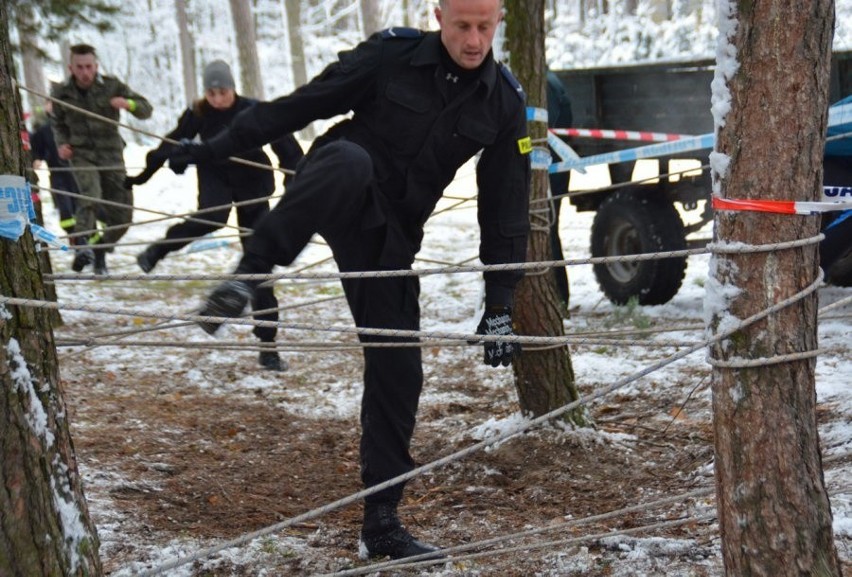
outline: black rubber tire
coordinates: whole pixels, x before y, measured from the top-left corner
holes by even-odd
[[[674,206],[660,195],[655,196],[653,190],[624,189],[616,192],[606,198],[599,207],[593,222],[591,234],[591,252],[593,257],[615,256],[683,250],[686,246],[685,233],[683,223]],[[618,305],[624,305],[634,296],[640,305],[654,305],[666,303],[676,295],[684,278],[687,262],[686,257],[601,264],[595,264],[593,268],[598,283],[609,300]]]

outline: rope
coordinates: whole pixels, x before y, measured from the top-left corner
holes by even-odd
[[[448,559],[428,559],[429,553],[397,560],[381,562],[357,568],[329,574],[322,574],[317,577],[344,577],[369,573],[388,568],[397,569],[412,569],[444,563],[453,563],[502,554],[546,548],[563,549],[569,545],[584,542],[601,540],[623,535],[629,535],[641,532],[675,527],[689,522],[706,523],[713,521],[717,515],[708,514],[684,518],[601,533],[537,543],[520,545],[466,555],[453,556]],[[479,548],[486,544],[497,544],[520,537],[557,530],[569,529],[587,522],[605,520],[634,512],[641,512],[661,505],[711,494],[714,490],[709,487],[678,496],[664,499],[649,504],[629,507],[608,513],[546,527],[534,529],[461,546],[442,549],[442,553],[450,554],[459,550],[464,551]],[[848,492],[848,488],[841,488],[832,492],[832,496]]]
[[[204,214],[221,210],[280,199],[284,195],[276,195],[274,194],[267,197],[242,201],[195,210],[191,212],[182,214],[176,214],[160,213],[166,215],[159,218],[152,219],[130,223],[126,225],[115,225],[102,228],[95,231],[81,231],[68,235],[64,238],[71,238],[88,235],[98,232],[124,227],[139,226],[159,222],[176,218],[181,218],[191,220],[195,215]],[[68,191],[39,186],[35,186],[42,190],[46,190],[56,194],[72,196],[76,194]],[[135,211],[151,212],[146,209],[134,206]],[[199,222],[206,223],[214,223],[217,221],[207,221],[199,220]],[[100,199],[92,199],[96,203]]]
[[[597,522],[605,521],[635,513],[640,513],[667,505],[684,503],[688,500],[710,495],[714,492],[713,488],[708,487],[642,504],[630,506],[604,513],[537,528],[530,529],[462,545],[441,549],[441,553],[453,557],[443,560],[432,560],[431,564],[449,562],[453,562],[474,558],[467,556],[456,556],[455,554],[483,548],[513,540],[553,532],[562,531]],[[431,555],[427,553],[398,560],[394,560],[376,563],[361,567],[330,574],[320,575],[316,577],[344,577],[369,573],[390,568],[398,569],[403,568],[412,568],[417,565],[408,566],[413,562],[427,558]],[[495,553],[508,552],[502,548]]]
[[[735,369],[760,367],[813,358],[825,353],[826,349],[815,349],[815,350],[764,357],[748,359],[736,359],[720,360],[707,355],[706,360],[709,364],[716,368],[724,368]]]
[[[782,363],[814,358],[825,351],[820,349],[775,355],[768,357],[745,359],[714,359],[712,349],[708,349],[706,361],[716,368],[737,369],[763,367]],[[742,253],[744,251],[751,253],[758,253],[767,252],[766,245],[750,245],[738,242],[732,243],[709,243],[708,248],[715,254],[729,255]],[[777,244],[785,249],[794,249],[819,243],[825,236],[821,233],[813,236]],[[824,274],[820,268],[820,280]]]
[[[438,468],[446,464],[460,460],[487,447],[491,446],[548,421],[591,401],[604,396],[657,370],[712,344],[720,342],[747,327],[783,309],[815,292],[822,285],[822,273],[818,279],[808,287],[796,294],[738,323],[734,326],[683,351],[678,352],[637,372],[595,392],[512,428],[503,431],[473,445],[379,484],[303,514],[242,536],[201,550],[193,554],[169,561],[158,567],[139,575],[145,577],[160,574],[167,570],[193,562],[234,546],[242,545],[259,537],[270,534],[303,521],[323,515],[328,512],[350,504],[365,497]]]
[[[168,315],[154,312],[84,305],[66,305],[58,302],[0,296],[0,305],[25,306],[44,309],[65,311],[84,312],[166,320],[180,320],[198,323],[212,323],[246,325],[262,327],[275,327],[283,329],[313,331],[407,339],[439,339],[470,342],[471,345],[487,342],[517,342],[523,344],[564,344],[564,337],[483,335],[464,333],[434,332],[342,326],[321,326],[298,324],[290,324],[279,321],[265,320],[257,320],[250,318],[237,318],[217,317],[193,314]]]
[[[444,561],[434,559],[415,562],[402,562],[391,565],[396,569],[413,569],[430,566],[446,562],[454,562],[467,561],[504,554],[541,549],[549,549],[564,548],[570,545],[620,536],[671,528],[694,522],[708,522],[715,519],[715,515],[708,514],[696,517],[685,517],[677,520],[667,521],[625,529],[615,530],[599,533],[544,542],[519,545],[510,547],[458,556]],[[326,577],[363,574],[364,571],[353,570],[357,572],[343,572],[331,574],[326,574]]]
[[[12,84],[25,91],[87,116],[115,126],[121,127],[131,131],[139,133],[173,145],[180,145],[180,142],[173,139],[155,134],[140,128],[128,125],[105,117],[40,92],[22,85],[12,78]],[[285,174],[296,174],[292,170],[281,168],[277,168],[264,164],[254,162],[233,156],[226,159],[232,162],[265,170],[281,172]]]
[[[130,208],[134,210],[166,217],[168,219],[177,217],[168,213],[147,208],[137,207],[131,204],[122,203],[101,198],[95,198],[81,194],[67,191],[56,191],[76,199],[84,199],[96,204],[100,204],[123,208]],[[203,224],[214,225],[220,228],[230,228],[245,232],[252,233],[251,229],[214,221],[207,220],[186,216],[182,216],[187,220],[198,222]],[[99,231],[80,231],[67,236],[70,238],[90,234]],[[129,223],[111,226],[111,228],[128,228],[139,225],[129,221]],[[263,198],[264,202],[269,198]],[[45,189],[53,191],[56,189]]]
[[[385,270],[375,271],[296,273],[243,274],[202,274],[180,275],[154,274],[106,275],[59,273],[44,275],[45,280],[105,280],[181,280],[185,281],[214,280],[218,281],[225,280],[261,281],[276,280],[328,280],[352,278],[380,278],[486,272],[501,272],[519,270],[537,270],[542,268],[572,266],[583,264],[603,264],[617,262],[643,261],[684,257],[710,253],[707,248],[699,248],[641,254],[517,263],[482,265],[456,265],[438,268]]]

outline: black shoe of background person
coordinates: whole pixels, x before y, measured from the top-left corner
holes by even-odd
[[[151,245],[142,252],[137,255],[136,260],[139,267],[146,273],[150,273],[154,268],[160,259],[162,258],[157,250]]]
[[[88,247],[77,251],[73,260],[71,267],[74,272],[80,272],[95,261],[95,256],[93,250]]]
[[[360,536],[359,547],[359,556],[363,561],[375,557],[389,557],[394,560],[419,555],[429,554],[425,559],[441,559],[445,558],[438,547],[418,541],[403,527],[397,516],[395,503],[383,503],[377,504],[365,503],[365,510],[364,523]]]
[[[108,271],[105,256],[107,251],[103,249],[93,248],[94,260],[94,274],[97,276],[103,276],[108,275]]]
[[[282,359],[277,351],[261,351],[259,354],[259,363],[264,369],[272,371],[282,372],[288,370],[289,366],[287,362]]]
[[[208,297],[205,304],[198,314],[199,316],[222,317],[233,318],[240,315],[252,299],[253,292],[250,286],[243,281],[232,280],[222,282]],[[221,323],[211,322],[198,322],[197,324],[208,334],[213,335],[221,325]]]

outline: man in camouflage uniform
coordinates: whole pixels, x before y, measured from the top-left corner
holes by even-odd
[[[124,235],[132,218],[133,204],[132,191],[123,187],[126,174],[123,157],[124,142],[119,133],[117,125],[104,120],[119,121],[120,110],[126,110],[138,119],[150,118],[153,109],[148,100],[114,77],[99,74],[97,56],[93,47],[85,44],[71,46],[69,70],[71,74],[67,81],[53,88],[52,97],[58,101],[54,107],[54,133],[60,159],[69,161],[72,167],[82,169],[74,173],[80,193],[89,198],[78,199],[75,218],[77,231],[92,231],[85,248],[78,250],[71,267],[77,273],[93,262],[95,274],[107,274],[105,252],[112,249],[99,248],[99,244],[114,244]],[[96,233],[96,214],[110,227],[101,235]],[[121,204],[116,206],[97,203],[100,198]],[[63,102],[96,115],[92,116],[63,105]]]

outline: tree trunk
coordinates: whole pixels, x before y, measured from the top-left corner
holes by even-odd
[[[249,0],[230,0],[231,9],[239,55],[240,67],[240,75],[242,83],[241,93],[252,98],[264,99],[264,92],[257,50],[256,33],[255,26],[251,11]]]
[[[381,18],[381,7],[378,0],[360,0],[361,17],[364,36],[368,36],[380,30],[382,25]]]
[[[193,102],[198,96],[197,73],[195,59],[195,45],[194,38],[190,30],[188,17],[186,9],[185,0],[175,0],[176,16],[179,34],[179,38],[183,76],[184,92],[187,105]]]
[[[41,309],[10,306],[0,302],[0,458],[0,575],[11,577],[99,576],[103,574],[98,555],[99,543],[87,509],[66,417],[67,413],[59,384],[57,359],[49,315]],[[21,110],[17,94],[9,81],[13,76],[6,3],[0,3],[0,157],[0,175],[24,175],[25,159],[20,142]],[[32,236],[28,232],[16,241],[0,237],[0,297],[47,299]]]
[[[715,436],[717,504],[726,574],[739,576],[840,576],[840,566],[832,535],[832,516],[824,483],[817,427],[814,358],[789,361],[749,368],[730,367],[732,360],[765,359],[791,353],[813,351],[817,346],[817,297],[816,293],[729,338],[710,350],[715,363],[712,380]],[[719,129],[714,160],[714,193],[729,199],[817,200],[821,193],[823,149],[827,118],[830,51],[834,16],[832,0],[814,0],[806,6],[781,0],[739,3],[742,12],[731,17],[738,21],[732,41],[741,67],[728,81],[731,107],[726,119],[717,119]],[[716,254],[711,265],[719,298],[710,293],[707,303],[715,331],[733,318],[744,319],[814,284],[818,274],[816,243],[801,248],[744,254]],[[747,212],[717,212],[715,221],[717,238],[724,244],[758,245],[812,237],[819,233],[819,217]],[[719,62],[714,103],[724,102],[717,85],[729,62]]]
[[[48,93],[43,69],[41,52],[38,45],[39,34],[35,24],[31,5],[22,2],[16,9],[17,28],[19,33],[21,58],[25,83],[28,89],[37,91],[42,94]],[[28,110],[32,112],[44,105],[41,98],[28,92],[26,98],[28,105]]]
[[[538,416],[575,400],[579,397],[576,386],[568,347],[538,349],[527,348],[513,365],[521,410],[526,414]],[[512,69],[527,92],[527,104],[546,108],[544,40],[544,0],[506,0],[506,45],[511,58]],[[542,274],[528,273],[516,289],[514,318],[518,334],[545,336],[564,336],[564,329],[561,303],[551,270],[544,270]],[[549,234],[547,193],[548,179],[546,170],[534,170],[531,191],[531,212],[532,226],[527,261],[551,260],[551,247]],[[589,424],[586,407],[579,407],[564,416],[565,421],[581,426]],[[546,123],[534,122],[530,126],[530,136],[534,141],[546,138]]]
[[[307,71],[303,40],[301,32],[301,0],[285,0],[285,6],[290,47],[294,88],[297,88],[307,83]],[[310,125],[301,131],[304,138],[311,140],[314,138],[315,134],[314,128]]]

